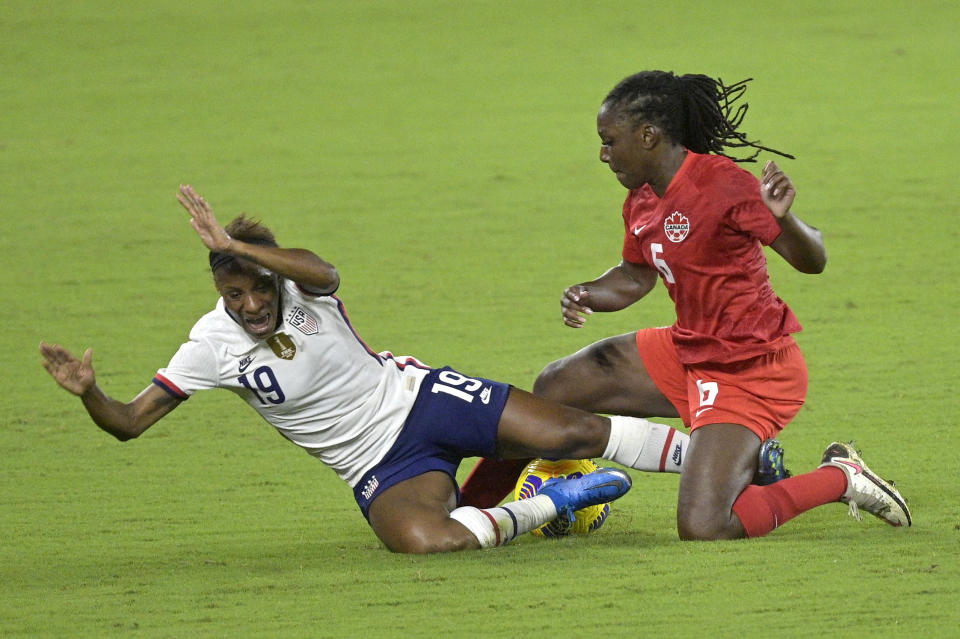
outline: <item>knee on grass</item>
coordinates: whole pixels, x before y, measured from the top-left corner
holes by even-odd
[[[451,519],[443,525],[439,526],[426,523],[417,523],[407,526],[402,530],[392,530],[380,536],[382,542],[391,552],[405,554],[427,554],[465,550],[480,549],[480,544],[474,535]]]
[[[711,541],[731,539],[737,539],[745,537],[745,532],[739,521],[732,512],[723,513],[702,510],[690,512],[678,511],[677,525],[680,539],[684,541]]]

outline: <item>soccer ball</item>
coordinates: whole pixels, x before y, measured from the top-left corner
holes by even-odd
[[[553,461],[544,459],[534,459],[520,474],[515,490],[515,498],[519,500],[532,497],[537,494],[544,483],[553,477],[579,477],[599,469],[591,459]],[[542,537],[558,537],[574,534],[582,535],[587,534],[601,527],[609,514],[610,508],[609,504],[599,504],[575,511],[576,521],[570,522],[563,517],[558,518],[532,531],[534,535]]]

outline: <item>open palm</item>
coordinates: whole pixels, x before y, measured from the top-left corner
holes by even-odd
[[[43,364],[46,369],[61,387],[78,396],[82,395],[95,385],[95,376],[92,364],[92,348],[88,348],[85,352],[82,359],[79,359],[66,349],[59,345],[42,342],[40,346],[40,352],[44,359]]]

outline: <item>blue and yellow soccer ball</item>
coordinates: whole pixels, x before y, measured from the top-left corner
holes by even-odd
[[[519,500],[531,497],[537,494],[546,481],[555,477],[579,477],[596,470],[598,466],[591,459],[553,461],[542,459],[534,459],[520,474],[515,490],[515,498]],[[560,537],[572,534],[583,535],[594,531],[603,525],[610,511],[610,504],[599,504],[575,511],[576,521],[570,522],[561,517],[532,531],[534,535],[545,537]]]

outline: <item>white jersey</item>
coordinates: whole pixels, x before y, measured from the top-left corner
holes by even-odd
[[[241,396],[284,436],[332,468],[353,487],[363,473],[381,459],[397,439],[419,391],[420,382],[430,369],[413,358],[398,358],[387,352],[377,354],[363,343],[350,324],[337,296],[311,296],[292,283],[284,280],[281,304],[282,323],[272,337],[255,341],[228,314],[221,299],[194,327],[167,367],[159,370],[154,382],[184,400],[200,389],[225,388]]]

